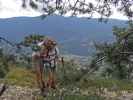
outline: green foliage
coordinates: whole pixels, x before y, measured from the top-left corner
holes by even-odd
[[[45,37],[45,36],[37,34],[32,34],[30,35],[25,37],[21,44],[22,44],[27,47],[31,47],[32,50],[35,51],[39,49],[40,49],[36,44],[40,41],[42,41]]]
[[[9,60],[10,62],[9,56],[8,56],[4,54],[2,48],[0,51],[0,57],[1,55],[0,60],[0,78],[6,77],[5,76],[9,70],[9,64],[8,66]]]
[[[91,91],[94,91],[95,89],[102,88],[107,88],[109,90],[115,89],[116,90],[121,90],[119,91],[123,90],[128,91],[130,90],[133,91],[133,82],[126,80],[111,79],[100,78],[94,77],[89,77],[85,76],[87,77],[82,78],[79,83],[80,88],[85,89],[91,89]]]
[[[132,52],[133,50],[133,33],[132,28],[133,30],[133,26],[132,24],[128,24],[130,25],[126,28],[122,28],[114,27],[113,32],[116,38],[116,41],[114,43],[110,43],[96,44],[97,54],[96,53],[97,59],[101,59],[100,58],[104,57],[104,60],[102,59],[103,62],[109,65],[109,67],[105,67],[106,70],[103,73],[105,74],[103,75],[107,75],[118,78],[119,79],[126,79],[130,77],[131,73],[133,70],[130,71],[130,72],[127,70],[131,69],[132,64],[131,66],[130,62],[131,64],[131,59],[129,58],[131,54],[129,53],[123,53],[126,52]],[[129,65],[130,63],[130,67],[126,67]],[[102,64],[101,66],[103,66]]]
[[[34,43],[38,43],[36,42],[40,41],[44,39],[44,36],[42,35],[36,34],[32,34],[30,35],[25,37],[23,42],[21,42],[25,44],[23,45],[29,46]]]
[[[93,77],[89,77],[88,74],[84,73],[80,70],[77,70],[77,65],[76,65],[71,62],[65,62],[65,66],[64,67],[60,66],[62,65],[58,66],[57,74],[58,82],[60,86],[58,86],[58,90],[62,89],[60,87],[67,89],[65,93],[67,93],[63,96],[63,100],[98,100],[103,100],[105,99],[99,96],[93,94],[95,94],[97,89],[102,88],[106,88],[111,90],[112,88],[117,87],[117,90],[133,90],[133,83],[128,81],[122,80],[108,79]],[[35,73],[31,72],[31,71],[21,67],[12,67],[12,68],[5,78],[5,82],[12,85],[16,85],[32,87],[36,87],[36,82]],[[82,90],[87,90],[92,92],[86,96],[84,96],[81,94],[76,95],[72,94],[71,96],[71,91],[72,89],[73,91],[74,87],[79,87],[81,91]],[[56,97],[58,100],[59,96],[58,91],[56,96],[48,96],[47,99],[49,100],[55,100]],[[38,100],[44,100],[47,98],[44,98],[40,96],[38,96]],[[92,95],[90,94],[93,93]],[[65,78],[64,76],[65,74]]]
[[[94,12],[99,13],[101,16],[99,20],[104,20],[106,21],[108,17],[110,17],[112,14],[114,9],[113,9],[112,5],[116,7],[117,9],[118,7],[118,11],[123,12],[124,17],[126,15],[127,17],[132,19],[133,16],[132,15],[133,10],[131,9],[132,7],[132,2],[129,0],[123,0],[125,1],[121,0],[96,0],[95,3],[91,2],[87,2],[86,0],[73,0],[73,2],[72,2],[69,0],[39,0],[33,1],[35,0],[30,0],[29,2],[26,0],[22,0],[22,5],[24,8],[28,6],[26,5],[29,4],[31,8],[35,9],[36,11],[37,9],[42,12],[43,12],[44,15],[55,15],[53,14],[63,15],[68,14],[66,13],[70,12],[71,16],[76,16],[80,14],[81,15],[88,15],[88,18],[91,18]]]
[[[57,75],[58,81],[59,81],[61,85],[66,85],[64,86],[69,85],[76,85],[76,84],[80,79],[81,77],[82,79],[83,74],[86,74],[84,73],[80,70],[76,69],[78,68],[78,65],[74,64],[71,62],[65,62],[64,66],[60,65],[56,66],[58,67],[57,71]]]
[[[5,78],[5,82],[12,85],[18,85],[22,86],[35,87],[36,85],[36,79],[35,74],[28,70],[24,68],[16,68],[14,66],[6,76]]]
[[[6,76],[7,72],[6,67],[8,67],[4,65],[0,65],[0,78],[4,78]]]
[[[66,95],[62,97],[63,99],[64,100],[104,100],[104,98],[96,95],[85,96],[83,95]],[[48,100],[58,100],[59,98],[59,96],[54,97],[56,96],[50,96],[52,97],[47,97]]]

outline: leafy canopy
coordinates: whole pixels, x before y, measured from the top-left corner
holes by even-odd
[[[90,2],[92,1],[84,0],[21,0],[23,1],[22,5],[25,9],[27,6],[28,5],[30,5],[33,9],[41,11],[43,13],[43,17],[47,16],[48,15],[54,14],[65,15],[66,13],[70,13],[73,17],[74,16],[81,14],[84,15],[88,15],[88,18],[90,18],[92,17],[94,13],[99,13],[101,15],[100,20],[104,19],[102,18],[107,18],[111,16],[112,15],[114,11],[113,7],[117,8],[117,10],[121,12],[129,18],[133,18],[133,11],[132,7],[133,3],[132,0],[94,0],[95,3]]]
[[[126,28],[124,28],[114,27],[113,32],[116,38],[115,42],[111,43],[107,43],[97,44],[95,45],[97,50],[96,59],[99,59],[104,57],[105,58],[100,60],[103,61],[103,59],[105,64],[106,62],[109,66],[105,68],[104,74],[109,73],[106,75],[113,76],[114,76],[121,79],[125,78],[123,79],[131,78],[131,74],[133,71],[133,67],[132,69],[133,65],[132,63],[133,57],[132,59],[133,53],[133,24],[131,23],[128,24],[130,25]]]

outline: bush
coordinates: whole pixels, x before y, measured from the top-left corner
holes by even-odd
[[[4,65],[0,65],[0,78],[4,78],[7,73],[7,69],[6,71],[5,68],[2,66]]]
[[[77,70],[78,66],[75,64],[70,63],[72,62],[65,62],[64,68],[62,65],[58,65],[57,69],[58,67],[57,72],[57,77],[60,84],[64,86],[69,85],[76,85],[77,82],[81,80],[80,79],[83,75],[82,71],[81,70]]]
[[[10,70],[10,72],[6,75],[5,80],[6,83],[13,85],[27,86],[31,87],[35,87],[36,86],[36,82],[35,73],[34,75],[31,71],[24,68],[12,68],[14,69]]]
[[[91,77],[85,77],[81,79],[79,83],[79,87],[82,88],[86,89],[90,87],[102,88],[106,88],[111,89],[116,88],[118,90],[133,90],[133,82],[125,80],[121,80],[111,79],[98,78],[94,77],[90,78]]]
[[[61,98],[64,100],[106,100],[104,98],[96,95],[85,96],[83,95],[66,95]],[[58,96],[51,96],[47,97],[47,100],[59,100],[60,97]],[[41,99],[41,100],[45,100],[43,99]],[[39,100],[40,100],[40,99],[39,99]]]

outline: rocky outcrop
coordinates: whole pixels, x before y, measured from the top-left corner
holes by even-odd
[[[5,89],[0,97],[0,100],[38,100],[36,98],[38,94],[39,96],[39,90],[37,89],[31,89],[27,87],[13,86],[7,86],[9,87],[5,87],[7,88]],[[2,84],[0,88],[2,90],[3,89],[2,86],[3,86]]]

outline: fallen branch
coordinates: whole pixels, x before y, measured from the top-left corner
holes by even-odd
[[[2,96],[5,91],[8,87],[6,84],[1,84],[0,91],[0,96]]]

